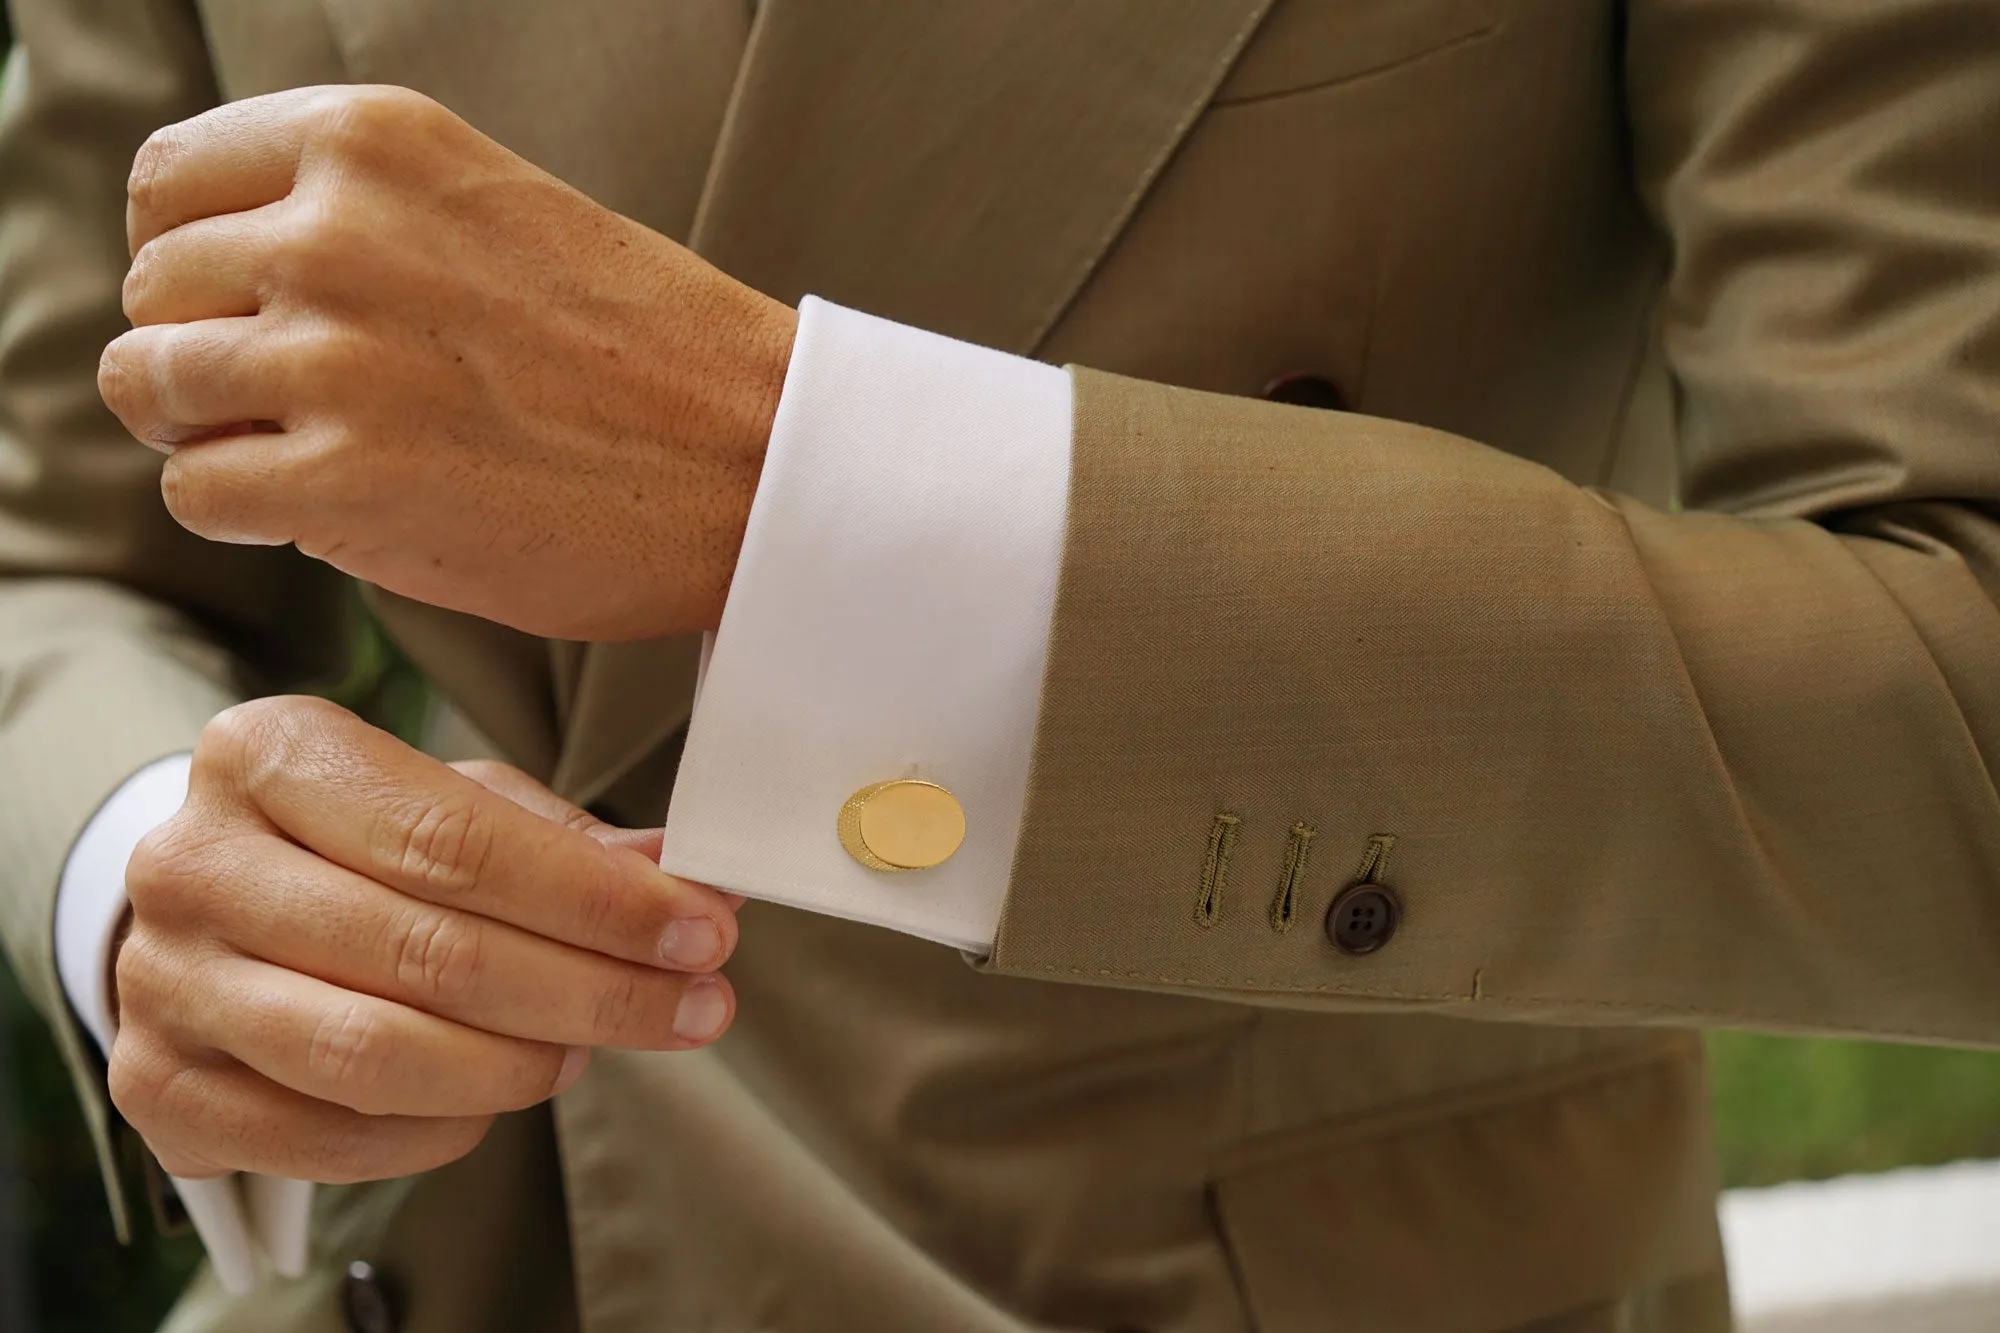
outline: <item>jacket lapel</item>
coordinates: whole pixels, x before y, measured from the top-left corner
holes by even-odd
[[[789,303],[809,293],[894,319],[1017,353],[1030,353],[1058,317],[1207,100],[1270,2],[1263,0],[1011,0],[1003,4],[951,5],[925,0],[765,0],[692,231],[692,247],[735,276]]]
[[[1006,4],[941,5],[929,0],[763,0],[692,226],[691,248],[748,284],[793,304],[807,294],[1003,350],[1032,355],[1118,233],[1261,19],[1272,0],[1010,0]],[[588,649],[558,775],[565,794],[586,803],[687,721],[696,646],[671,640]]]

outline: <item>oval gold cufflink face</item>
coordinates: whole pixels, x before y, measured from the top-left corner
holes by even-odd
[[[963,809],[951,792],[935,783],[906,779],[871,784],[854,793],[843,806],[838,821],[839,839],[844,849],[858,862],[874,870],[894,871],[930,868],[950,858],[963,841],[966,825]]]

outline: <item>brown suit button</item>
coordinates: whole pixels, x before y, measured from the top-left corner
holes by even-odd
[[[1300,371],[1276,377],[1263,388],[1261,396],[1269,401],[1328,410],[1344,410],[1345,400],[1338,386],[1331,380],[1321,375]]]
[[[1336,948],[1348,955],[1366,955],[1379,950],[1394,936],[1400,917],[1400,907],[1394,895],[1381,886],[1371,883],[1361,883],[1352,886],[1337,897],[1328,910],[1325,925],[1327,935]]]
[[[401,1325],[396,1301],[385,1277],[366,1261],[355,1261],[349,1265],[339,1289],[339,1305],[347,1333],[398,1333]]]

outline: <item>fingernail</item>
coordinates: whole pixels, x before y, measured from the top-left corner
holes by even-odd
[[[705,970],[713,967],[719,962],[722,943],[720,932],[712,921],[704,916],[675,920],[665,929],[660,942],[660,953],[665,961],[675,966],[691,970]]]
[[[556,1081],[553,1092],[560,1093],[566,1090],[580,1078],[589,1062],[590,1052],[586,1046],[571,1046],[567,1051]]]
[[[686,1042],[706,1042],[719,1034],[728,1016],[729,1005],[726,997],[711,978],[704,978],[694,982],[684,994],[677,1009],[674,1024],[675,1034]]]

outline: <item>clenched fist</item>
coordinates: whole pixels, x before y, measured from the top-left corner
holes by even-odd
[[[185,807],[142,842],[127,870],[133,920],[115,959],[118,1028],[109,1068],[111,1097],[171,1174],[193,1179],[239,1169],[330,1183],[383,1178],[429,1169],[470,1151],[497,1113],[533,1105],[573,1082],[593,1045],[679,1051],[714,1039],[734,1014],[729,985],[714,974],[736,943],[733,905],[711,890],[666,876],[630,842],[513,769],[491,764],[454,771],[321,700],[273,698],[221,714],[198,742]]]
[[[714,626],[726,597],[789,358],[796,313],[725,276],[668,239],[604,208],[485,137],[428,97],[389,87],[326,87],[246,99],[157,132],[138,153],[130,181],[128,227],[134,258],[123,297],[133,328],[105,350],[99,380],[104,399],[139,439],[171,452],[161,481],[169,511],[195,533],[233,543],[286,544],[408,597],[484,616],[539,635],[596,640],[650,637]]]

